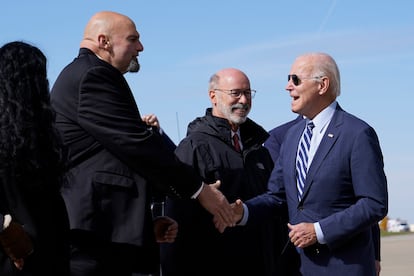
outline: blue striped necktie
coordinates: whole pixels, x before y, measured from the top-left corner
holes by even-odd
[[[298,197],[300,201],[303,194],[308,166],[308,159],[310,144],[312,136],[312,131],[314,127],[314,123],[311,121],[309,121],[303,134],[299,144],[296,163],[297,178]]]

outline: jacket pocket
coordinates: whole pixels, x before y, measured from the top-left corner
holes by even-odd
[[[116,174],[108,172],[97,172],[94,176],[93,181],[96,189],[101,192],[103,196],[113,193],[121,192],[125,192],[132,196],[138,196],[138,192],[135,180],[131,177],[123,175]]]

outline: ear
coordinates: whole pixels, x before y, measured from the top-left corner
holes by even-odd
[[[322,95],[326,93],[328,91],[330,84],[329,78],[327,76],[323,76],[319,82],[319,94]]]
[[[216,92],[213,90],[209,90],[209,97],[211,101],[213,104],[214,106],[217,102],[216,97]]]
[[[107,36],[102,34],[101,33],[98,37],[98,42],[99,48],[103,48],[105,49],[110,46],[110,44]]]

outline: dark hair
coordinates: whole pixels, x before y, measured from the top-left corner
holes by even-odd
[[[0,50],[0,176],[4,179],[11,179],[27,191],[31,191],[49,189],[48,185],[55,185],[60,182],[65,162],[63,147],[58,133],[54,126],[55,115],[50,104],[49,81],[48,83],[46,68],[47,60],[45,56],[38,48],[26,43],[17,41],[5,44]]]

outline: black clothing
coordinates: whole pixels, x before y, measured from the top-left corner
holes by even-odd
[[[8,174],[7,171],[2,171],[0,175],[0,230],[3,226],[3,216],[7,214],[11,215],[13,221],[23,225],[25,231],[29,236],[33,244],[33,253],[26,258],[22,271],[17,270],[13,263],[0,247],[0,275],[5,276],[19,275],[24,276],[65,276],[69,275],[69,249],[68,236],[69,226],[67,214],[64,202],[59,192],[60,183],[54,183],[51,179],[49,184],[45,184],[43,189],[27,189],[20,183],[15,182],[14,176]],[[31,179],[26,177],[24,181],[36,181],[35,179]]]
[[[100,260],[94,267],[84,266],[98,273],[110,265],[132,271],[147,273],[158,269],[159,259],[158,245],[155,240],[151,210],[151,205],[155,190],[160,194],[189,198],[201,187],[201,182],[192,168],[179,162],[170,146],[166,144],[163,135],[147,126],[142,120],[131,90],[122,73],[110,64],[100,59],[89,49],[81,48],[78,57],[61,72],[52,88],[51,101],[57,114],[56,121],[57,126],[69,151],[70,167],[66,175],[67,183],[62,190],[69,215],[72,240],[76,254],[72,256],[72,265],[78,268],[89,261]],[[94,244],[100,245],[103,249],[96,252]],[[117,247],[117,252],[111,249]]]
[[[168,199],[166,205],[166,214],[178,221],[179,227],[177,239],[173,244],[162,244],[161,249],[163,276],[183,275],[269,275],[271,268],[271,242],[267,239],[273,235],[273,222],[268,222],[252,226],[241,226],[226,229],[224,233],[219,233],[212,222],[212,216],[208,213],[196,202],[185,200],[174,200]],[[265,130],[250,119],[240,125],[240,133],[243,149],[241,153],[236,152],[231,141],[231,129],[227,120],[213,116],[209,107],[204,117],[197,118],[189,124],[187,136],[177,147],[176,154],[182,161],[196,169],[205,182],[212,183],[217,179],[221,180],[220,189],[229,201],[233,202],[237,199],[246,200],[266,191],[268,179],[273,167],[273,162],[267,150],[262,145],[269,135]]]

